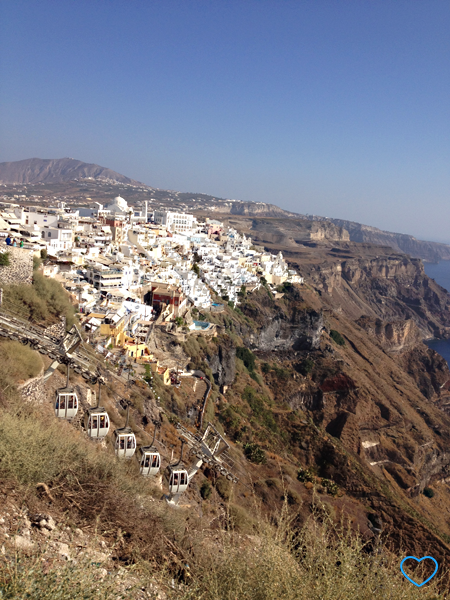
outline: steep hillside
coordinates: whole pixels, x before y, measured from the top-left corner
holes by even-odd
[[[420,261],[374,247],[343,242],[341,246],[323,245],[306,249],[301,258],[308,283],[302,286],[282,285],[277,300],[267,287],[242,295],[239,308],[228,304],[223,313],[198,315],[217,324],[217,336],[177,338],[157,327],[155,345],[175,354],[193,370],[202,370],[213,386],[204,416],[226,434],[239,483],[233,485],[207,465],[194,478],[177,511],[165,506],[159,483],[140,479],[135,461],[121,462],[114,457],[111,431],[103,444],[88,439],[80,419],[71,424],[55,420],[53,406],[56,388],[66,384],[58,371],[24,404],[17,385],[42,370],[41,360],[32,350],[7,341],[0,345],[0,359],[6,368],[0,373],[1,453],[0,471],[4,493],[0,500],[1,524],[0,584],[13,591],[6,598],[25,598],[26,578],[42,571],[24,557],[21,569],[7,571],[16,549],[36,557],[47,573],[64,572],[60,551],[75,561],[65,580],[68,592],[82,581],[81,572],[86,560],[87,589],[91,590],[96,575],[91,566],[97,562],[110,599],[119,597],[120,586],[131,579],[134,586],[123,593],[126,598],[202,598],[209,600],[236,598],[330,599],[338,597],[385,598],[387,582],[396,581],[391,597],[415,597],[398,575],[398,550],[421,556],[431,548],[442,569],[447,564],[450,538],[450,517],[444,506],[450,505],[450,417],[447,413],[449,369],[444,361],[421,342],[432,331],[447,335],[450,318],[448,295],[425,275]],[[125,424],[124,404],[131,403],[129,423],[140,444],[149,443],[153,418],[160,418],[164,464],[180,455],[180,439],[174,424],[181,423],[194,432],[190,413],[203,395],[192,378],[185,378],[179,387],[165,386],[160,376],[154,373],[151,388],[136,372],[132,389],[108,376],[101,398],[115,428]],[[85,404],[92,384],[74,373],[70,381]],[[346,534],[340,527],[341,518],[350,523]],[[16,370],[14,356],[24,357]],[[80,529],[85,540],[80,554]],[[323,581],[319,573],[332,574]]]

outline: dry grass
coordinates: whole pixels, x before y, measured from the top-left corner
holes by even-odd
[[[178,526],[178,517],[168,513],[169,509],[165,505],[152,501],[155,491],[152,483],[139,476],[136,461],[119,461],[83,437],[66,423],[59,422],[38,412],[22,411],[16,414],[4,410],[0,422],[0,479],[17,482],[24,497],[30,501],[38,494],[36,483],[43,483],[48,486],[56,508],[68,510],[74,523],[86,525],[101,533],[108,532],[115,540],[119,534],[123,541],[117,551],[118,557],[127,563],[139,558],[158,562],[165,548],[164,536],[171,536]]]
[[[99,571],[97,567],[92,565],[90,560],[79,561],[75,564],[71,563],[50,570],[45,567],[45,558],[38,555],[30,557],[17,553],[10,556],[0,555],[0,599],[8,600],[107,600],[129,598],[129,594],[125,596],[117,593],[114,581],[99,582]]]
[[[25,380],[37,376],[43,367],[43,363],[39,354],[28,347],[21,344],[15,341],[0,341],[0,362],[1,366],[0,383],[3,387],[6,385]]]
[[[338,527],[333,526],[330,521],[323,523],[313,515],[299,531],[294,527],[294,520],[289,515],[286,503],[276,528],[268,523],[260,523],[257,535],[246,537],[222,534],[219,551],[212,552],[210,547],[203,545],[196,551],[196,561],[193,565],[189,585],[181,584],[169,591],[169,596],[178,600],[307,600],[429,600],[448,597],[438,591],[438,582],[434,580],[419,590],[403,578],[399,570],[400,558],[382,549],[370,552],[361,539],[342,524]],[[426,578],[417,572],[414,577],[418,580]]]

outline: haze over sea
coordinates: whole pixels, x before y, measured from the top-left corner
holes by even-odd
[[[435,280],[440,285],[446,289],[450,294],[450,261],[442,261],[436,264],[428,263],[424,263],[425,271],[427,275]],[[427,342],[428,346],[438,352],[447,362],[450,368],[450,340],[432,340]]]

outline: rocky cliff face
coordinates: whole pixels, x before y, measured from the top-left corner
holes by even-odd
[[[369,335],[375,337],[383,348],[387,351],[394,352],[398,352],[418,345],[423,340],[419,329],[415,322],[411,319],[391,322],[387,322],[380,319],[373,319],[369,317],[361,317],[357,322]]]
[[[349,233],[351,241],[391,247],[395,251],[405,253],[413,257],[432,262],[439,262],[439,260],[450,260],[450,245],[419,240],[410,235],[390,232],[381,230],[377,228],[345,220],[337,219],[326,219],[326,222],[330,221],[336,225],[346,229]],[[315,217],[320,223],[325,220],[320,217]]]
[[[207,360],[213,374],[215,383],[222,387],[231,385],[234,381],[236,374],[236,365],[235,361],[236,357],[236,349],[231,343],[225,344],[223,343],[218,346],[217,354],[208,355]]]
[[[324,328],[324,318],[322,313],[304,305],[301,301],[300,296],[294,293],[290,302],[281,304],[275,303],[270,294],[264,288],[251,295],[250,299],[243,305],[242,310],[257,325],[257,329],[243,328],[241,334],[246,345],[255,350],[266,351],[313,350],[320,346],[321,334]]]
[[[282,313],[277,315],[269,322],[263,325],[259,331],[255,333],[251,333],[246,337],[246,341],[251,348],[262,351],[312,350],[317,349],[320,344],[321,333],[324,327],[323,315],[315,311],[305,311],[301,312],[294,311],[292,315],[288,316]]]
[[[304,270],[308,279],[324,297],[324,301],[335,311],[341,311],[354,320],[365,316],[391,322],[412,320],[420,331],[422,338],[447,337],[450,333],[450,296],[437,284],[426,275],[421,260],[395,254],[362,258],[353,258],[346,259],[336,256],[323,265],[312,265]]]

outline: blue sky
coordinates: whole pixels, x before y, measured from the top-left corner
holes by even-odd
[[[271,202],[295,211],[348,219],[424,238],[450,242],[450,2],[430,0],[236,0],[88,0],[3,0],[0,6],[0,162],[35,157],[48,158],[71,157],[105,166],[156,187],[209,193],[229,198]]]

